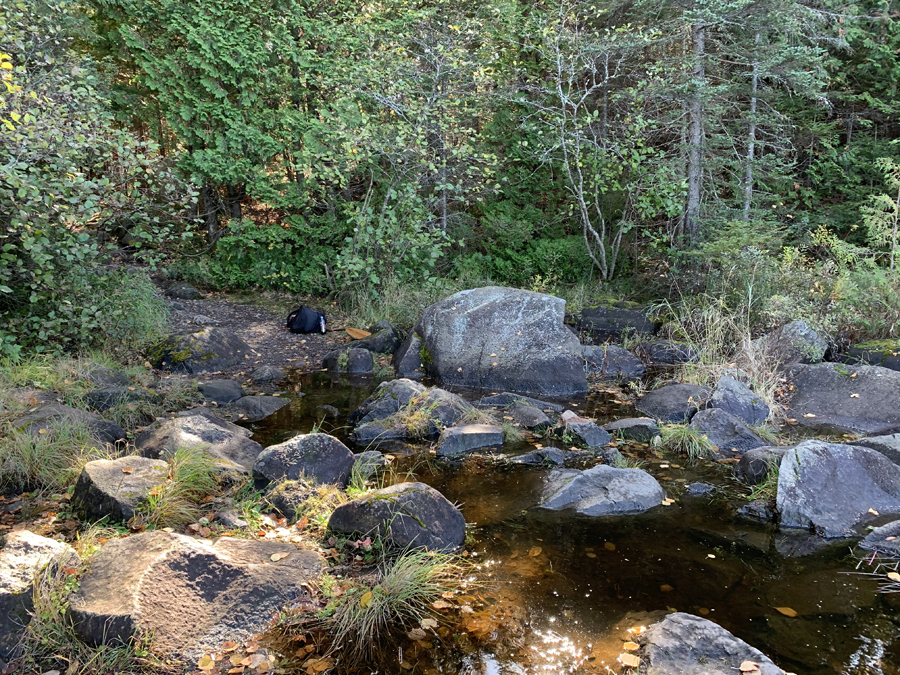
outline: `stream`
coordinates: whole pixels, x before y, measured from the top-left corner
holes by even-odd
[[[668,507],[656,507],[642,515],[598,518],[535,509],[549,469],[505,466],[496,457],[471,457],[455,464],[421,460],[429,444],[404,444],[380,449],[393,457],[394,474],[428,483],[459,506],[471,530],[467,551],[478,583],[472,592],[471,610],[463,616],[465,633],[471,637],[449,650],[433,649],[426,667],[411,672],[498,675],[507,673],[618,673],[622,642],[673,609],[709,618],[768,655],[785,670],[799,675],[900,675],[900,597],[878,593],[873,578],[855,574],[858,561],[851,541],[830,542],[802,533],[734,518],[746,492],[733,479],[731,466],[702,461],[691,466],[686,458],[661,454],[644,444],[619,444],[620,452],[645,462],[644,466],[676,501]],[[292,404],[252,428],[255,440],[266,446],[308,432],[322,419],[315,409],[323,404],[338,408],[338,418],[326,418],[319,429],[348,443],[347,416],[373,392],[374,383],[322,374],[292,375],[292,387],[284,393]],[[578,400],[563,402],[601,424],[637,414],[613,387]],[[504,446],[503,455],[514,456],[535,448],[535,444],[557,445],[540,437]],[[711,496],[691,497],[681,493],[695,480],[711,484],[718,489]],[[416,644],[406,650],[407,661],[418,657]],[[792,618],[775,608],[791,608]],[[299,386],[302,396],[288,392]]]

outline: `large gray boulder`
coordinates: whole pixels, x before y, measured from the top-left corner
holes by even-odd
[[[413,399],[423,394],[426,390],[426,386],[407,378],[402,378],[379,384],[371,396],[364,401],[349,417],[350,424],[359,425],[385,419],[409,405]]]
[[[251,439],[249,430],[218,418],[203,409],[194,409],[193,414],[158,421],[149,426],[135,438],[135,449],[141,456],[153,459],[170,459],[179,448],[205,452],[215,459],[217,463],[223,470],[241,473],[249,473],[263,449],[261,445]]]
[[[484,287],[457,293],[425,309],[413,332],[423,341],[421,356],[426,371],[443,385],[531,393],[550,396],[568,396],[585,393],[587,388],[580,345],[575,335],[564,324],[565,300],[548,295],[500,287]]]
[[[663,423],[683,424],[688,422],[710,397],[712,391],[707,387],[699,385],[677,383],[666,385],[645,395],[636,403],[635,408],[639,411]]]
[[[274,396],[244,396],[220,410],[219,414],[232,420],[250,423],[260,421],[272,415],[289,404],[289,401],[283,398]]]
[[[456,457],[470,452],[499,449],[503,445],[504,435],[503,429],[497,425],[477,424],[472,424],[448,428],[443,431],[437,444],[437,457]]]
[[[782,326],[761,339],[766,350],[770,357],[783,366],[798,364],[812,364],[819,363],[823,360],[828,347],[828,342],[814,330],[805,321],[799,320]]]
[[[325,433],[300,434],[285,442],[267,447],[259,456],[254,467],[254,472],[270,481],[295,480],[305,477],[319,483],[328,483],[347,486],[354,461],[354,455],[341,441]]]
[[[251,347],[234,333],[222,328],[209,327],[196,332],[173,335],[165,339],[147,352],[148,359],[155,368],[175,372],[194,373],[219,371],[234,367],[245,362],[252,354]]]
[[[437,551],[451,551],[461,547],[465,538],[465,520],[461,513],[438,491],[422,483],[413,482],[396,484],[387,488],[373,492],[337,507],[329,519],[329,530],[339,533],[380,536],[398,548],[423,547]]]
[[[277,610],[289,599],[300,601],[309,598],[307,584],[314,583],[325,566],[318,553],[286,543],[221,537],[214,542],[161,531],[153,531],[107,542],[96,555],[71,602],[70,613],[77,635],[88,644],[119,644],[139,635],[153,634],[154,648],[163,654],[194,661],[205,652],[216,651],[226,639],[242,642],[266,627]]]
[[[128,456],[112,460],[95,460],[85,464],[75,486],[71,501],[72,510],[84,520],[94,521],[108,516],[112,521],[126,522],[134,516],[152,489],[165,484],[168,477],[168,464],[164,461],[137,456]]]
[[[814,531],[824,538],[837,538],[855,535],[855,527],[873,518],[870,509],[882,515],[900,512],[900,467],[876,451],[866,448],[810,440],[802,443],[786,453],[781,461],[777,493],[777,505],[783,528],[797,528]]]
[[[884,435],[869,436],[847,443],[851,445],[866,447],[877,451],[884,455],[894,463],[900,465],[900,433],[892,433]]]
[[[539,508],[556,511],[570,509],[587,516],[624,515],[640,513],[659,505],[665,496],[664,490],[651,475],[641,469],[620,469],[605,465],[599,465],[587,470],[558,470],[550,474],[542,503]]]
[[[767,445],[765,441],[747,427],[742,420],[720,408],[711,408],[696,413],[690,423],[690,427],[704,434],[716,448],[716,453],[720,459],[727,459],[740,456],[750,450]]]
[[[656,333],[657,325],[647,317],[646,312],[640,309],[626,309],[604,306],[584,309],[576,318],[576,326],[579,331],[588,333],[595,343],[601,343],[611,339],[615,340],[621,337],[623,333],[628,332],[638,335],[651,335]]]
[[[86,427],[94,439],[102,444],[117,444],[126,440],[126,433],[119,425],[103,419],[96,414],[52,402],[41,405],[13,421],[12,426],[33,435],[50,432],[56,427],[62,425],[73,425]]]
[[[788,373],[794,392],[789,404],[788,416],[802,426],[847,432],[875,435],[886,429],[900,424],[900,372],[876,366],[853,366],[835,363],[796,366]]]
[[[27,530],[16,530],[7,534],[5,544],[0,551],[0,659],[8,661],[18,655],[18,644],[25,627],[31,620],[30,613],[34,608],[33,597],[34,583],[46,565],[66,565],[77,567],[79,559],[72,547],[65,543],[37,535]]]
[[[706,407],[721,409],[740,419],[748,425],[762,425],[768,417],[770,411],[768,405],[745,384],[730,376],[726,375],[719,379]]]
[[[239,382],[232,380],[214,380],[200,383],[197,388],[205,399],[221,404],[226,404],[236,401],[244,396],[243,388]]]
[[[736,637],[725,629],[713,622],[690,614],[676,612],[649,627],[643,639],[645,645],[642,653],[642,671],[656,675],[735,675],[739,673],[741,664],[746,660],[758,664],[758,674],[763,675],[784,675],[784,671],[761,652]]]
[[[636,356],[624,348],[614,345],[605,346],[583,346],[582,351],[585,362],[586,371],[591,375],[604,379],[629,380],[641,378],[646,370],[644,363]]]

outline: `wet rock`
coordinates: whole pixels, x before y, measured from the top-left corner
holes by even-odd
[[[780,464],[782,457],[791,448],[770,446],[767,445],[752,449],[742,455],[739,462],[734,468],[734,474],[737,479],[748,485],[756,485],[762,482],[773,468],[777,468]]]
[[[879,452],[896,464],[900,464],[900,433],[893,433],[885,435],[880,435],[865,437],[855,441],[849,442],[848,445],[860,446],[869,448]]]
[[[716,487],[706,483],[696,482],[688,485],[685,491],[686,495],[694,497],[708,496],[714,494],[716,491]]]
[[[354,454],[354,463],[352,469],[352,473],[360,476],[366,479],[384,470],[387,466],[387,459],[384,454],[376,450],[372,450]]]
[[[331,351],[325,357],[322,364],[325,369],[336,372],[345,372],[349,374],[364,374],[371,373],[374,368],[374,362],[371,351],[361,348],[352,347],[350,348],[343,348]]]
[[[220,371],[244,363],[252,354],[251,348],[233,332],[220,328],[211,327],[196,332],[173,335],[167,338],[149,350],[147,354],[149,360],[155,368],[175,372],[194,373]]]
[[[498,287],[486,287],[459,292],[425,309],[414,330],[422,339],[421,357],[426,371],[443,385],[530,393],[551,396],[568,396],[585,393],[587,388],[580,345],[576,336],[563,325],[565,301],[552,296],[521,290]]]
[[[327,404],[325,405],[316,406],[315,411],[318,417],[323,418],[329,417],[336,418],[339,416],[340,412],[336,407]]]
[[[540,409],[533,406],[520,403],[513,403],[507,409],[508,415],[514,418],[514,420],[518,425],[530,430],[542,430],[552,426],[552,422],[548,416]]]
[[[465,520],[461,513],[438,491],[422,483],[413,482],[399,484],[373,492],[337,507],[329,519],[329,530],[340,533],[367,536],[380,536],[395,546],[402,548],[414,546],[440,551],[455,550],[462,546],[465,536]]]
[[[140,402],[146,402],[158,405],[162,403],[162,398],[157,394],[142,388],[132,387],[116,386],[88,392],[84,396],[85,401],[90,407],[99,411],[103,411],[120,404]]]
[[[199,384],[197,388],[204,398],[211,401],[222,404],[226,404],[236,401],[244,396],[244,392],[242,386],[238,382],[231,380],[214,380]]]
[[[342,442],[330,435],[321,433],[299,435],[283,443],[267,447],[259,456],[254,467],[254,472],[270,481],[289,480],[296,480],[302,477],[321,483],[330,483],[346,486],[349,480],[351,468],[354,462],[354,455]]]
[[[737,512],[738,516],[754,521],[764,523],[769,523],[777,521],[777,513],[769,502],[765,500],[753,500],[740,508]]]
[[[380,422],[372,422],[359,425],[350,436],[350,440],[354,443],[361,446],[379,445],[385,443],[407,439],[407,430],[402,425],[387,425]]]
[[[879,366],[895,370],[900,370],[900,340],[892,339],[855,344],[849,348],[846,356],[848,362]]]
[[[595,343],[601,343],[611,339],[615,340],[621,337],[624,332],[640,335],[652,335],[656,333],[657,325],[648,318],[644,310],[638,309],[623,309],[612,307],[600,306],[598,307],[584,309],[576,318],[576,326],[578,330],[589,334]]]
[[[154,649],[162,653],[194,662],[201,654],[218,649],[225,640],[243,642],[267,626],[274,612],[287,601],[309,598],[304,585],[314,582],[325,566],[317,553],[285,543],[221,537],[214,542],[161,531],[153,531],[107,542],[93,559],[72,601],[70,611],[76,634],[88,644],[116,644],[126,642],[140,634],[153,633]]]
[[[639,411],[663,423],[683,424],[688,422],[711,395],[711,390],[707,387],[696,385],[679,383],[667,385],[650,392],[641,398],[634,407]]]
[[[853,536],[855,527],[871,519],[870,508],[883,515],[900,512],[900,467],[876,451],[871,449],[811,440],[802,443],[786,453],[781,461],[777,494],[777,506],[781,519],[781,527],[811,530],[826,538]]]
[[[456,425],[467,415],[473,411],[473,407],[460,396],[439,388],[428,389],[425,394],[414,402],[419,411],[426,412],[431,426],[430,436],[437,436],[444,428]]]
[[[269,365],[264,365],[252,371],[249,375],[251,381],[255,384],[259,384],[279,381],[285,379],[287,376],[286,372],[276,367]]]
[[[859,544],[859,548],[871,551],[878,552],[879,555],[896,558],[900,558],[900,520],[895,520],[871,531]]]
[[[722,409],[714,408],[701,411],[695,414],[690,423],[690,427],[704,434],[717,448],[716,453],[721,458],[729,458],[740,455],[755,448],[766,446],[766,442],[748,428],[744,422]]]
[[[531,466],[560,466],[565,462],[566,456],[562,450],[552,447],[536,449],[510,459],[510,463],[515,464]]]
[[[660,504],[665,495],[664,490],[650,474],[638,469],[620,469],[605,465],[599,465],[587,470],[560,470],[551,472],[540,508],[556,511],[574,508],[577,513],[589,516],[620,515],[640,513]]]
[[[761,652],[739,639],[717,624],[697,616],[676,612],[649,627],[644,637],[642,671],[645,666],[648,672],[657,675],[735,675],[744,661],[757,662],[759,675],[784,675],[783,671]]]
[[[220,419],[207,412],[194,410],[190,414],[156,422],[139,434],[135,440],[136,451],[142,456],[154,459],[170,459],[179,448],[205,452],[215,459],[217,463],[223,470],[241,473],[249,473],[263,449],[260,444],[250,439],[250,432],[244,428]]]
[[[441,434],[437,448],[437,457],[454,457],[474,451],[499,449],[503,445],[504,435],[503,429],[497,425],[473,424],[445,429]]]
[[[632,440],[643,443],[650,443],[655,437],[660,436],[660,431],[658,426],[654,420],[650,418],[626,418],[609,423],[603,427],[610,434],[624,440]]]
[[[316,492],[315,488],[309,481],[301,480],[283,480],[269,486],[265,494],[266,501],[291,522],[296,521],[301,513],[301,508]]]
[[[185,283],[176,283],[165,291],[165,295],[168,297],[183,300],[193,300],[200,299],[204,296],[197,289],[190,285]]]
[[[721,409],[740,419],[748,425],[762,425],[768,417],[770,411],[768,405],[759,397],[745,384],[732,377],[726,375],[720,378],[707,405],[708,408]]]
[[[89,430],[92,437],[100,443],[107,444],[117,444],[126,440],[126,433],[119,425],[103,419],[95,414],[56,403],[48,403],[11,422],[14,427],[21,430],[25,430],[32,435],[50,431],[60,425],[84,426]]]
[[[814,364],[819,363],[823,360],[828,347],[828,342],[801,319],[782,326],[763,338],[765,348],[769,355],[782,365],[787,366],[797,364]]]
[[[248,521],[241,517],[241,516],[236,509],[226,508],[216,513],[213,521],[220,524],[229,529],[241,529],[249,526]]]
[[[97,460],[89,462],[85,465],[76,483],[71,501],[72,510],[83,520],[94,521],[107,516],[114,521],[125,522],[133,517],[152,489],[164,484],[168,477],[168,464],[164,461],[137,456],[127,456],[113,460]]]
[[[561,405],[549,402],[543,401],[519,394],[508,392],[486,396],[478,400],[475,404],[476,407],[489,408],[507,408],[512,405],[517,403],[537,408],[544,412],[552,412],[561,413],[565,408]]]
[[[400,347],[394,354],[392,362],[396,373],[398,377],[413,380],[417,380],[422,379],[425,375],[425,368],[423,362],[422,356],[424,345],[421,337],[412,330],[407,338]]]
[[[639,344],[635,351],[638,355],[648,363],[654,365],[672,365],[695,361],[699,360],[699,354],[695,348],[686,343],[664,340],[656,340]]]
[[[824,550],[831,548],[836,554],[838,550],[845,552],[851,543],[846,539],[841,539],[829,541],[807,531],[797,530],[784,530],[777,533],[775,540],[775,550],[785,558],[795,558],[818,554]],[[769,522],[775,522],[778,518],[774,515]]]
[[[251,423],[260,421],[268,417],[289,404],[288,400],[273,396],[245,396],[230,404],[222,410],[222,414],[234,420]]]
[[[9,660],[18,655],[19,642],[25,627],[31,620],[30,613],[33,609],[33,585],[38,576],[47,565],[78,565],[79,559],[72,547],[67,544],[35,534],[27,530],[15,530],[7,534],[5,543],[0,552],[0,659]]]
[[[581,417],[571,411],[565,411],[561,418],[563,426],[563,432],[574,435],[578,442],[585,447],[592,448],[605,446],[610,442],[611,438],[610,434],[600,427],[592,420]]]
[[[403,341],[399,332],[389,321],[382,320],[368,330],[373,334],[368,337],[353,342],[354,347],[368,350],[371,352],[381,354],[393,354],[399,349]]]
[[[380,384],[366,401],[350,415],[349,420],[350,424],[362,424],[385,419],[409,405],[413,399],[427,391],[424,386],[407,378],[402,378]]]
[[[628,380],[641,378],[645,371],[645,365],[639,358],[624,348],[614,345],[605,346],[583,346],[582,351],[585,362],[586,371],[591,375],[605,379]]]
[[[85,375],[85,379],[96,386],[103,387],[127,387],[131,382],[130,377],[120,372],[94,363],[89,369]]]

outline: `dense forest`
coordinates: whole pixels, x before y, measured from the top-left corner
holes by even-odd
[[[303,0],[86,0],[82,2],[17,0],[0,8],[0,313],[0,356],[92,345],[153,332],[153,287],[129,269],[135,265],[214,289],[257,288],[330,298],[352,308],[418,292],[431,298],[479,280],[557,293],[576,306],[604,296],[630,299],[714,297],[762,327],[802,317],[838,340],[895,336],[900,309],[895,276],[900,190],[898,103],[900,24],[895,6],[873,0],[637,0],[534,2],[501,0],[352,3]]]

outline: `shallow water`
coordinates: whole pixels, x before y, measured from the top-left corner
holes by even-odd
[[[472,613],[463,616],[469,641],[450,649],[423,651],[418,672],[499,674],[504,673],[620,672],[616,658],[630,632],[652,622],[667,610],[685,611],[712,619],[772,658],[781,668],[802,675],[847,674],[900,675],[900,596],[878,595],[873,579],[852,574],[858,562],[851,554],[852,542],[825,543],[816,538],[734,519],[735,504],[741,505],[730,467],[707,463],[690,466],[684,458],[655,456],[647,446],[622,446],[621,451],[647,462],[644,468],[658,479],[677,502],[634,517],[591,518],[536,510],[547,470],[523,467],[505,468],[490,458],[471,458],[453,465],[419,461],[426,445],[390,447],[398,472],[409,471],[459,505],[472,529],[473,543],[466,547],[477,566],[472,576],[484,584],[472,593]],[[322,373],[295,377],[286,393],[293,401],[275,417],[253,426],[254,438],[265,446],[318,428],[346,440],[348,416],[375,387],[372,381],[351,382]],[[584,399],[565,402],[602,423],[635,414],[613,388]],[[713,497],[694,498],[680,495],[685,485],[695,481],[709,482],[720,488]],[[315,407],[328,404],[340,410],[338,418],[322,418]],[[524,442],[504,447],[504,454],[516,455],[535,447]],[[789,607],[797,612],[795,619],[782,615],[774,607]],[[405,653],[406,661],[417,658],[415,646]]]

